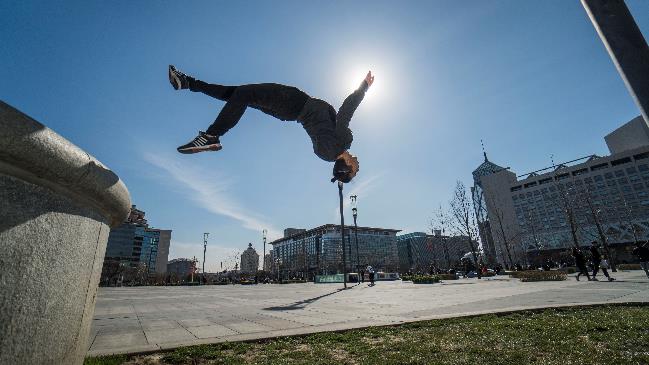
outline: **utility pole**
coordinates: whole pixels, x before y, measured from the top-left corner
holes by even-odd
[[[352,210],[354,222],[355,230],[355,234],[356,256],[356,269],[360,276],[359,250],[358,239],[357,232],[358,228],[357,227],[357,195],[351,195],[350,197],[352,204]],[[359,281],[360,283],[360,279],[359,277]]]
[[[202,269],[202,276],[204,280],[205,278],[205,265],[206,253],[207,239],[209,235],[209,233],[204,233],[204,251]]]
[[[265,273],[266,269],[265,265],[266,261],[265,259],[266,253],[266,248],[267,234],[267,230],[265,229],[264,228],[262,232],[263,238],[263,249],[262,268]]]
[[[585,9],[631,95],[638,106],[645,121],[649,124],[649,47],[628,8],[623,0],[580,0]]]
[[[346,258],[345,241],[344,237],[345,233],[344,225],[343,202],[343,183],[340,181],[338,181],[339,198],[339,202],[341,222],[341,243],[342,247],[343,265],[343,276],[344,288],[347,289],[347,280],[346,273],[347,275],[346,264]]]

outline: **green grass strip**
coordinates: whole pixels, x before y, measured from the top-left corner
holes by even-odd
[[[606,306],[561,308],[424,321],[394,326],[375,327],[337,332],[328,332],[247,342],[224,343],[185,347],[156,355],[87,358],[85,364],[101,365],[114,364],[468,364],[558,364],[562,365],[581,364],[649,364],[649,306],[633,305],[612,305]]]

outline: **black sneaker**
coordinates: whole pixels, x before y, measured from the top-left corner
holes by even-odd
[[[177,151],[184,154],[189,154],[208,151],[218,151],[222,149],[218,136],[212,136],[201,131],[199,131],[199,135],[190,142],[177,148]]]
[[[184,89],[189,88],[189,77],[183,73],[177,70],[173,65],[169,65],[168,74],[170,83],[175,90]]]

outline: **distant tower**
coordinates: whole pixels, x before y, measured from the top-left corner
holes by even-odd
[[[494,264],[497,260],[495,246],[487,210],[486,201],[481,181],[482,177],[505,169],[489,161],[484,146],[482,139],[481,145],[484,158],[484,162],[480,165],[472,172],[474,184],[471,188],[472,197],[474,206],[476,219],[478,224],[480,238],[486,261]]]
[[[252,246],[250,242],[248,247],[241,255],[241,272],[244,273],[253,274],[257,272],[259,265],[259,255],[256,251]]]

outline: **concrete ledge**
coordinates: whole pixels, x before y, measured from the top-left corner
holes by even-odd
[[[0,173],[16,177],[34,184],[47,187],[80,202],[83,205],[90,205],[104,215],[112,227],[119,226],[127,216],[130,206],[130,196],[123,182],[110,170],[93,157],[55,132],[9,105],[0,100]]]
[[[87,349],[90,328],[95,309],[97,288],[102,268],[110,228],[119,225],[127,216],[130,206],[130,196],[125,186],[115,174],[90,155],[48,128],[5,103],[0,102],[0,364],[52,364],[81,365]]]

